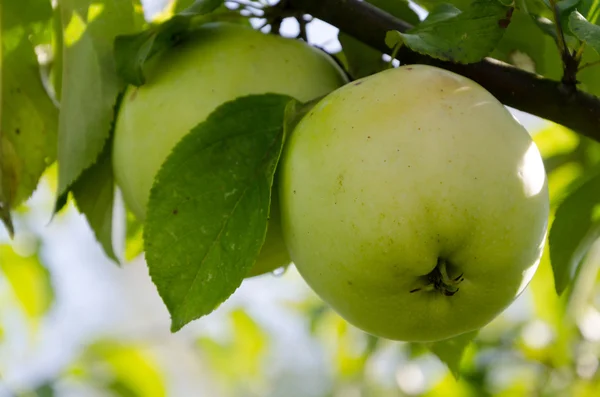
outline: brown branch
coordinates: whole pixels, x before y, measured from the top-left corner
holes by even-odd
[[[504,104],[568,127],[581,134],[600,142],[600,98],[572,88],[561,83],[530,73],[494,59],[487,58],[480,62],[466,65],[442,61],[416,53],[403,46],[395,57],[403,64],[418,63],[433,65],[455,72],[476,81],[489,91]],[[349,35],[387,54],[391,54],[392,50],[385,45],[385,34],[391,30],[406,31],[412,26],[367,3],[356,0],[285,0],[288,8],[311,15],[332,25]]]

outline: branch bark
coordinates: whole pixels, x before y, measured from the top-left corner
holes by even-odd
[[[474,80],[489,91],[504,104],[565,126],[583,135],[600,142],[600,98],[555,81],[527,72],[495,59],[487,58],[477,63],[464,65],[438,60],[412,51],[406,47],[402,47],[395,57],[403,64],[428,64],[449,70]],[[391,30],[406,31],[412,26],[365,2],[356,0],[287,0],[287,7],[295,11],[309,14],[338,28],[345,33],[370,46],[387,54],[391,54],[391,50],[385,43],[386,33]]]

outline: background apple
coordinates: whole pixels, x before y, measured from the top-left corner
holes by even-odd
[[[300,41],[265,34],[241,25],[215,23],[202,26],[188,39],[151,60],[146,71],[147,83],[140,87],[130,87],[125,94],[116,125],[113,152],[113,160],[116,179],[128,206],[142,221],[145,216],[145,208],[155,175],[175,144],[194,127],[205,119],[218,105],[241,96],[265,93],[285,94],[304,102],[326,94],[347,81],[341,69],[324,53]],[[288,264],[290,260],[281,236],[278,210],[272,210],[265,245],[250,275],[263,273]],[[272,209],[278,208],[274,194]]]
[[[441,340],[482,327],[502,311],[525,287],[534,273],[540,258],[547,228],[549,205],[546,177],[541,157],[527,132],[493,96],[473,81],[442,69],[416,64],[385,71],[345,86],[321,100],[300,123],[287,142],[280,170],[280,195],[284,236],[294,263],[310,286],[349,322],[374,335],[397,340],[416,341]]]

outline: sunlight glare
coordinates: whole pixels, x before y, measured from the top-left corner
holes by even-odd
[[[86,29],[86,24],[81,17],[77,12],[73,12],[72,16],[64,32],[64,42],[66,46],[71,46],[77,42],[82,36]]]
[[[532,197],[538,195],[543,189],[545,182],[545,169],[538,150],[535,143],[531,142],[529,147],[524,156],[519,168],[518,174],[522,181],[524,190],[526,197]]]
[[[97,4],[91,4],[88,9],[87,22],[88,24],[95,20],[103,11],[105,6],[103,5],[105,4],[101,4],[95,3]]]
[[[397,369],[396,376],[396,380],[398,385],[403,392],[410,395],[414,395],[424,393],[426,386],[426,380],[423,371],[420,366],[414,363],[409,363]]]

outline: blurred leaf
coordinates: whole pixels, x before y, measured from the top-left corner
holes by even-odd
[[[126,230],[125,253],[125,261],[131,261],[141,254],[143,251],[143,225],[131,211],[127,210],[126,213]]]
[[[558,208],[549,236],[551,262],[554,274],[556,291],[560,295],[571,282],[581,261],[594,241],[600,236],[600,174],[588,180],[566,198]]]
[[[0,6],[1,10],[1,46],[0,141],[0,216],[11,233],[10,209],[17,206],[32,194],[45,168],[56,158],[56,148],[58,111],[44,88],[40,74],[40,68],[34,48],[49,34],[52,11],[48,0],[4,0]]]
[[[565,155],[574,151],[578,147],[580,140],[579,136],[574,132],[564,127],[555,124],[551,124],[546,127],[535,134],[534,139],[536,145],[545,161],[561,155]],[[547,172],[549,165],[545,164]],[[557,167],[552,167],[551,171]]]
[[[170,0],[170,6],[174,13],[178,13],[183,10],[189,7],[193,4],[195,0]]]
[[[116,379],[109,383],[106,388],[116,395],[120,397],[142,397],[125,382],[120,379]]]
[[[97,240],[101,245],[106,255],[115,262],[120,263],[113,250],[112,233],[113,205],[114,199],[114,188],[115,184],[112,170],[111,151],[112,141],[110,138],[104,148],[96,163],[85,170],[81,176],[72,186],[72,191],[77,207],[80,212],[84,214]]]
[[[574,183],[580,178],[593,171],[600,163],[600,144],[596,142],[578,135],[567,128],[555,124],[551,124],[533,136],[534,140],[542,155],[548,177],[551,203],[552,209],[565,198],[573,189]]]
[[[462,379],[457,381],[453,376],[449,374],[436,383],[430,390],[423,394],[423,396],[432,397],[482,397],[491,395],[483,388],[479,389],[472,388],[467,382]]]
[[[358,381],[362,379],[368,359],[378,346],[380,339],[366,333],[351,325],[338,314],[325,306],[323,310],[319,313],[319,318],[317,322],[313,324],[314,328],[313,332],[320,340],[323,347],[331,358],[336,377],[345,382]]]
[[[209,13],[215,10],[223,4],[225,0],[195,0],[191,5],[181,10],[180,14],[182,15],[193,16],[204,15]]]
[[[34,393],[35,397],[53,397],[56,395],[54,389],[53,385],[49,383],[46,383],[42,385],[38,387],[37,387]]]
[[[211,312],[237,289],[254,263],[265,238],[273,177],[282,146],[284,114],[290,99],[281,95],[268,94],[243,97],[220,106],[202,123],[197,126],[177,144],[159,171],[150,194],[147,220],[144,227],[144,247],[151,276],[172,317],[172,330],[176,331],[189,322]]]
[[[36,320],[45,314],[51,306],[54,301],[54,293],[49,272],[42,264],[36,255],[25,257],[19,255],[8,245],[0,245],[0,270],[11,286],[16,298],[22,307],[26,315],[31,319]]]
[[[571,30],[576,37],[580,40],[588,45],[592,48],[600,55],[600,26],[593,24],[589,22],[579,12],[575,11],[569,16],[569,23]]]
[[[426,344],[432,353],[433,353],[447,366],[455,378],[459,378],[460,372],[460,366],[465,350],[477,335],[478,331],[473,331],[445,340]]]
[[[113,52],[113,42],[116,36],[134,32],[139,22],[131,1],[61,0],[61,9],[64,38],[62,90],[58,150],[59,177],[58,200],[62,198],[84,171],[96,162],[108,139],[112,122],[115,115],[114,108],[119,91],[125,86],[118,77]]]
[[[156,358],[149,354],[143,346],[127,345],[119,342],[105,341],[100,341],[88,347],[82,358],[80,363],[75,363],[74,370],[79,365],[83,367],[83,375],[98,383],[104,383],[104,387],[116,392],[123,392],[125,396],[148,397],[163,397],[167,396],[164,378]],[[96,379],[94,369],[101,365],[108,369],[111,376],[102,376]]]
[[[593,300],[597,282],[598,269],[600,268],[600,239],[596,239],[590,246],[587,253],[580,263],[571,285],[565,292],[567,303],[566,310],[569,315],[576,320],[581,320],[586,315],[590,305],[590,301]],[[600,205],[597,207],[600,209]]]
[[[207,358],[212,368],[226,383],[243,384],[259,377],[265,356],[268,341],[268,337],[258,324],[245,312],[239,308],[230,313],[232,328],[232,338],[223,344],[208,337],[201,337],[196,341],[202,355]]]
[[[577,77],[580,82],[578,88],[582,90],[597,96],[600,96],[600,54],[590,47],[586,47],[581,60],[582,67],[586,66],[578,72]]]

